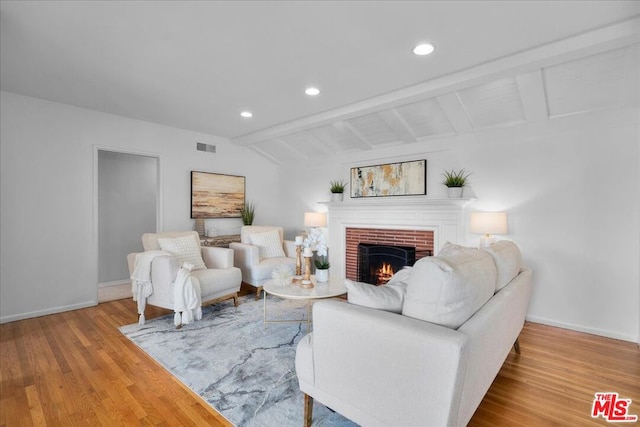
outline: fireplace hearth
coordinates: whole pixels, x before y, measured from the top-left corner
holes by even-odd
[[[406,266],[412,266],[416,260],[416,247],[386,245],[367,243],[358,243],[358,281],[378,286],[386,284],[390,280],[394,273]]]

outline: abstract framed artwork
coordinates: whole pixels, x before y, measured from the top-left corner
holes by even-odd
[[[241,211],[245,202],[245,176],[239,176],[193,171],[191,173],[191,218],[237,218],[241,217]]]
[[[426,159],[413,161],[402,162],[351,168],[350,191],[351,198],[375,197],[398,196],[421,195],[426,195]]]

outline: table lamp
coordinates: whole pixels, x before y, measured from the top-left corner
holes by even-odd
[[[484,235],[480,238],[479,247],[482,248],[486,248],[495,243],[495,238],[491,235],[498,234],[507,234],[508,232],[507,216],[506,212],[472,212],[470,219],[470,229],[471,233],[480,234]]]
[[[319,227],[326,227],[326,222],[327,222],[325,213],[315,212],[305,212],[304,217],[304,227],[310,227],[314,228]]]

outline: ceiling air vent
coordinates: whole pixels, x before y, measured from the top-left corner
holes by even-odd
[[[200,143],[198,141],[197,146],[197,150],[200,151],[212,153],[216,153],[216,147],[215,145]]]

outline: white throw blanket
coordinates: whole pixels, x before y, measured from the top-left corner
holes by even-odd
[[[136,254],[133,271],[131,276],[133,300],[137,301],[137,305],[139,316],[139,324],[143,325],[145,321],[144,311],[146,306],[146,300],[153,292],[153,287],[151,277],[151,266],[154,259],[158,256],[172,255],[168,252],[159,250],[153,250]]]
[[[201,299],[201,291],[200,284],[197,278],[190,274],[195,265],[188,263],[183,263],[177,275],[174,286],[174,325],[179,326],[182,324],[187,324],[202,318]]]

